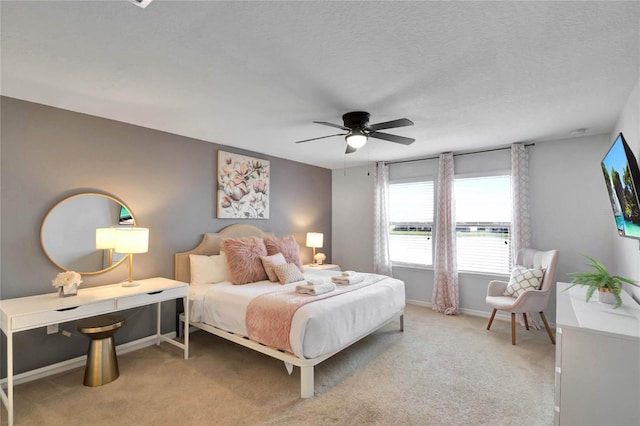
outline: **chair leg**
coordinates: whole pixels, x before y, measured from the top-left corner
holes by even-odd
[[[511,318],[512,338],[512,345],[516,345],[516,315],[515,313],[511,313]]]
[[[522,313],[525,325],[527,331],[529,331],[529,326],[526,313]]]
[[[493,309],[493,311],[491,315],[490,319],[486,328],[489,331],[491,326],[497,311],[497,309]]]
[[[543,312],[540,312],[541,319],[542,319],[546,329],[548,335],[553,345],[554,344],[555,346],[555,340],[552,333],[545,316]]]

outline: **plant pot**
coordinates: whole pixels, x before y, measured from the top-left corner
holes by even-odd
[[[610,292],[607,288],[599,288],[598,291],[598,301],[605,304],[615,305],[616,304],[616,300],[614,294]]]

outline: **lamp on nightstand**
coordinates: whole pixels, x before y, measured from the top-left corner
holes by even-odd
[[[310,232],[306,234],[306,246],[312,248],[313,252],[312,256],[314,265],[316,262],[316,248],[323,248],[323,233]]]
[[[149,232],[148,228],[117,228],[115,234],[115,246],[114,251],[118,253],[129,254],[129,277],[128,281],[122,284],[125,287],[130,287],[139,286],[139,283],[133,281],[132,277],[133,269],[133,254],[138,253],[146,253],[148,250],[148,244]]]
[[[115,228],[112,227],[108,228],[96,228],[96,250],[108,250],[108,257],[109,267],[113,266],[113,250],[115,246]]]

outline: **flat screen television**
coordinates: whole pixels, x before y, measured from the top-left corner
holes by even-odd
[[[120,224],[133,224],[133,218],[131,214],[127,208],[121,205],[120,208],[118,222]]]
[[[616,225],[619,236],[640,239],[640,200],[638,196],[640,187],[640,172],[636,158],[626,142],[621,132],[603,159],[601,165],[613,210]]]

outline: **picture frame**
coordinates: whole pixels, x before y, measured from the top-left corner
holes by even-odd
[[[218,150],[217,189],[217,217],[221,219],[269,219],[270,180],[270,162],[266,160]]]

